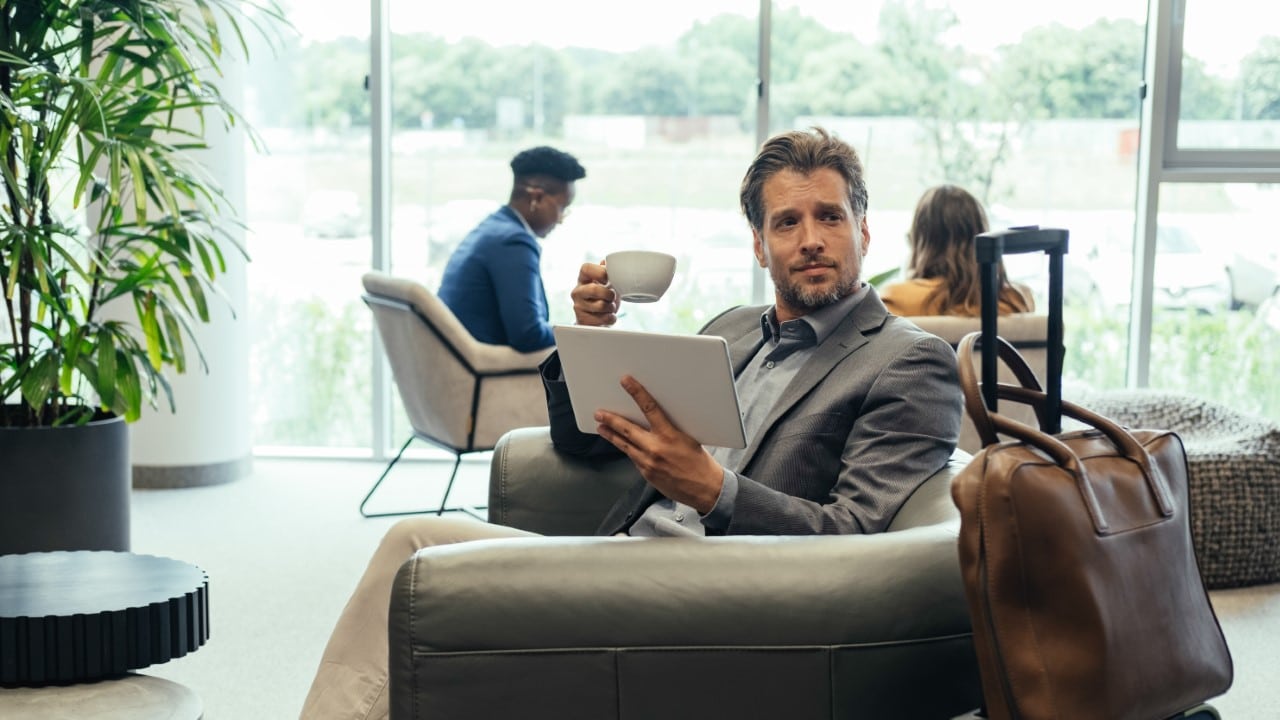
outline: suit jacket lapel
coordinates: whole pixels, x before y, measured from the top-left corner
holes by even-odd
[[[735,340],[729,343],[729,352],[735,379],[742,372],[764,342],[758,319],[753,330],[750,330]]]
[[[785,389],[767,416],[762,429],[755,437],[749,439],[749,443],[740,466],[746,468],[751,462],[762,441],[776,422],[828,375],[837,364],[868,342],[865,333],[883,325],[887,317],[887,310],[872,287],[869,292],[841,322],[823,344],[819,347]]]

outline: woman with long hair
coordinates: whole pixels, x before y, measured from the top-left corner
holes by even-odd
[[[881,297],[889,311],[901,316],[942,315],[977,316],[981,313],[981,289],[978,264],[974,247],[974,237],[988,230],[987,214],[976,198],[964,189],[953,185],[942,185],[927,189],[917,204],[908,236],[910,251],[906,280],[886,286],[881,292]],[[1009,282],[1002,262],[998,268],[1000,286],[999,314],[1031,312],[1035,304],[1030,290],[1025,285]]]

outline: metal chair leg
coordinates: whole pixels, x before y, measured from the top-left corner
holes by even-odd
[[[478,519],[487,521],[487,515],[480,513],[486,508],[463,506],[448,508],[447,502],[461,462],[461,453],[454,452],[455,462],[440,504],[437,508],[427,508],[412,510],[372,513],[366,511],[365,507],[370,499],[412,442],[415,436],[410,436],[384,470],[382,474],[366,494],[359,507],[360,514],[365,518],[386,517],[429,513],[434,511],[437,515],[441,515],[446,511],[459,511],[464,512]]]
[[[455,454],[455,462],[439,507],[436,512],[438,516],[443,514],[445,507],[460,465],[461,458],[461,454]]]

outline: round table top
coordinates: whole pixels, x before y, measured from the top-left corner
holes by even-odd
[[[188,563],[164,557],[109,551],[64,551],[0,555],[0,685],[33,685],[76,682],[119,676],[126,672],[179,657],[200,647],[208,638],[208,578],[202,569]]]
[[[183,595],[207,582],[206,574],[194,565],[169,558],[120,552],[84,551],[70,551],[0,555],[0,617],[71,615],[123,609]]]

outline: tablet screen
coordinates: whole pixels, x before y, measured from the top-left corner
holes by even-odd
[[[704,445],[741,448],[747,445],[733,377],[727,342],[719,336],[664,334],[575,325],[560,325],[553,328],[562,367],[578,427],[582,432],[595,433],[597,424],[593,418],[596,409],[607,409],[648,428],[648,423],[633,400],[620,385],[621,376],[629,373],[648,390],[675,425]]]

